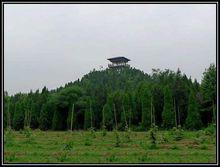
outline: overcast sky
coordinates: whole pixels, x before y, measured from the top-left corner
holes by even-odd
[[[210,64],[216,62],[216,9],[214,4],[181,4],[177,5],[173,4],[64,4],[32,4],[4,4],[4,83],[5,89],[11,94],[19,92],[27,92],[31,89],[34,91],[39,88],[41,90],[44,85],[50,89],[54,89],[63,85],[68,82],[76,80],[86,74],[94,68],[98,70],[102,65],[105,69],[108,63],[107,58],[119,56],[124,56],[130,59],[130,65],[143,71],[150,74],[152,68],[169,69],[176,71],[178,67],[184,73],[189,77],[195,78],[200,82],[204,71]]]

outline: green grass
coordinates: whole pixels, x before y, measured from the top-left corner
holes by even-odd
[[[114,132],[108,132],[104,137],[102,132],[94,132],[96,137],[91,136],[91,131],[83,131],[71,132],[67,131],[63,132],[47,131],[41,131],[37,130],[31,132],[31,136],[28,136],[22,133],[16,132],[12,132],[12,134],[5,136],[6,140],[4,147],[4,162],[7,163],[216,163],[216,147],[213,141],[213,136],[206,135],[204,140],[196,140],[196,132],[183,131],[183,139],[176,141],[169,131],[159,131],[156,135],[157,140],[156,142],[156,146],[152,146],[150,141],[148,132],[131,132],[130,136],[131,140],[128,142],[124,132],[119,132],[120,142],[120,146],[115,148],[115,141],[116,141]],[[164,137],[167,140],[164,142]]]

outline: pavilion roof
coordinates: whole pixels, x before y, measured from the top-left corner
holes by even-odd
[[[112,62],[113,63],[122,62],[126,62],[130,61],[128,58],[124,57],[114,57],[112,58],[106,59]]]

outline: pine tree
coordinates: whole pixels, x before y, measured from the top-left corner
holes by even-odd
[[[207,106],[207,108],[211,108],[213,109],[209,111],[212,112],[212,120],[215,124],[216,120],[216,101],[217,97],[216,94],[217,90],[216,81],[217,80],[216,73],[216,68],[214,64],[211,64],[209,68],[205,70],[204,74],[203,72],[203,77],[201,85],[201,89],[204,99],[206,102],[210,102],[210,106]]]
[[[70,119],[71,124],[70,126],[71,132],[73,129],[73,123],[74,109],[74,104],[73,102],[71,113],[71,121]]]
[[[201,128],[202,123],[201,120],[198,108],[198,104],[196,100],[195,95],[193,91],[191,91],[189,96],[189,100],[188,111],[186,120],[185,125],[186,128],[192,130],[198,129]]]
[[[175,117],[173,105],[173,100],[170,88],[167,85],[164,90],[164,105],[162,114],[163,126],[166,128],[171,128],[175,126]]]
[[[152,103],[151,90],[149,85],[145,85],[142,89],[143,93],[142,94],[141,100],[142,108],[142,125],[144,129],[145,129],[150,127],[152,123]]]

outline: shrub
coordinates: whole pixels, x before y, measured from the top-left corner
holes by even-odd
[[[161,137],[161,143],[168,143],[169,141],[168,136],[164,134],[162,134]]]
[[[197,138],[194,138],[193,143],[194,144],[198,145],[201,144],[205,143],[206,139],[206,137],[205,136],[201,136]]]
[[[71,141],[67,142],[69,143],[64,144],[63,150],[69,151],[73,149],[73,142]]]
[[[14,137],[12,129],[7,129],[4,134],[4,144],[6,144],[8,146],[12,146],[14,141]]]
[[[125,141],[127,142],[131,142],[131,138],[130,135],[131,137],[131,132],[129,128],[126,126],[125,129]]]
[[[96,138],[95,131],[95,130],[92,126],[90,129],[90,133],[91,137]]]
[[[120,139],[119,134],[117,131],[117,130],[114,131],[115,135],[115,147],[120,147],[120,143],[121,143]]]
[[[176,141],[182,140],[184,136],[183,133],[183,129],[182,131],[181,127],[176,128],[175,126],[172,130],[173,139]]]
[[[30,138],[32,135],[31,129],[28,127],[24,127],[23,134],[24,134],[26,138]]]
[[[204,130],[200,130],[196,132],[196,137],[199,138],[200,136],[204,136],[205,135],[205,131]]]
[[[106,136],[107,132],[105,125],[103,126],[102,127],[102,136]]]
[[[216,129],[215,124],[211,124],[204,130],[206,135],[211,135],[209,136],[215,135],[216,131]]]
[[[150,140],[152,144],[156,144],[156,135],[157,129],[154,125],[150,130]]]
[[[24,127],[23,132],[24,135],[26,139],[26,143],[29,144],[33,144],[34,142],[34,138],[30,128],[28,127]]]

